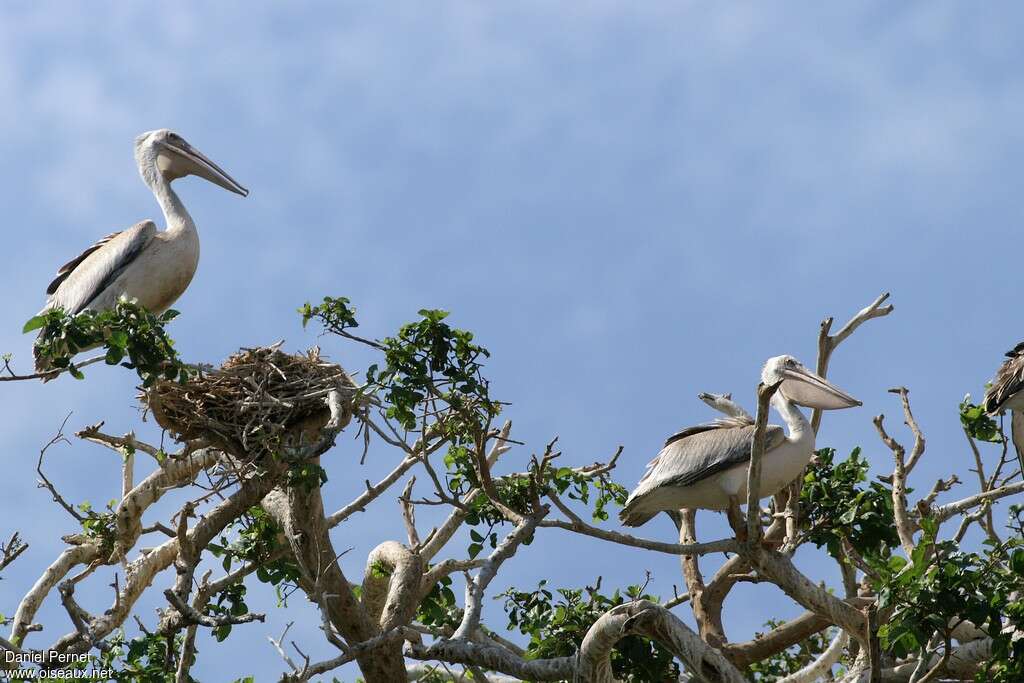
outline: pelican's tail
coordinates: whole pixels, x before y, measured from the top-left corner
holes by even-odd
[[[629,497],[623,509],[619,513],[619,518],[623,525],[631,527],[638,527],[646,523],[661,511],[656,509],[652,510],[645,505],[646,502],[644,494]]]

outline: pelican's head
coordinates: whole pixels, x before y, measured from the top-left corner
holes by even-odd
[[[135,142],[135,156],[144,180],[150,185],[157,179],[151,175],[158,173],[169,182],[188,175],[197,175],[223,188],[246,197],[249,191],[240,185],[216,164],[192,146],[178,134],[168,129],[159,129],[138,135]]]
[[[862,403],[826,380],[808,369],[792,356],[784,355],[769,359],[762,370],[762,380],[766,385],[781,382],[778,392],[785,398],[795,404],[809,408],[828,409],[839,409],[860,406]]]

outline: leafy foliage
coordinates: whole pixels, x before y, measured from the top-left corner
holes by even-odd
[[[175,679],[176,658],[181,649],[181,636],[176,637],[172,643],[166,636],[154,633],[127,640],[123,632],[119,632],[107,639],[111,647],[100,655],[100,661],[94,665],[96,668],[113,670],[116,683],[173,683]],[[187,681],[195,683],[195,679],[189,676]]]
[[[298,581],[300,574],[298,567],[287,553],[281,553],[285,548],[279,540],[282,530],[268,513],[262,507],[254,506],[236,522],[237,538],[230,542],[222,535],[219,543],[209,543],[208,548],[213,556],[221,558],[224,571],[230,571],[234,564],[255,563],[259,565],[254,573],[260,582],[273,585],[277,591],[279,602],[285,603],[293,585]],[[240,596],[228,596],[220,600],[221,605],[226,598],[233,605],[242,600]]]
[[[73,357],[81,351],[101,346],[106,349],[105,361],[109,366],[118,364],[136,371],[146,388],[161,378],[185,380],[187,372],[180,360],[172,339],[166,334],[165,325],[179,315],[177,311],[169,310],[159,315],[154,315],[135,303],[122,299],[111,309],[98,312],[87,310],[73,316],[58,308],[49,310],[26,321],[23,332],[42,331],[35,343],[35,351],[55,369],[65,369],[77,379],[83,379],[83,374],[73,363]]]
[[[241,616],[247,614],[249,610],[245,602],[246,586],[242,583],[233,583],[218,593],[215,600],[210,602],[205,609],[205,614],[211,616]],[[232,624],[223,624],[213,629],[212,633],[217,642],[221,642],[231,634]]]
[[[997,622],[991,622],[988,631],[993,640],[992,655],[984,670],[978,673],[978,679],[1000,683],[1024,680],[1024,639],[1019,634],[1024,633],[1024,507],[1013,504],[1010,508],[1010,527],[1014,535],[1012,539],[994,549],[992,553],[1000,556],[1001,560],[990,578],[989,603],[1000,612],[1002,618]]]
[[[792,674],[816,660],[829,646],[828,633],[824,631],[813,635],[793,646],[751,665],[749,670],[757,683],[771,683]],[[782,625],[784,621],[771,619],[765,623],[766,630],[770,630]],[[755,633],[755,639],[764,636],[762,632]]]
[[[326,470],[316,463],[307,461],[289,462],[286,477],[288,487],[301,487],[307,492],[320,487],[328,481],[328,476]]]
[[[984,408],[970,402],[966,397],[959,405],[960,420],[963,427],[972,438],[986,442],[999,443],[1003,442],[1003,436],[997,422],[985,413]]]
[[[921,657],[943,643],[957,625],[968,620],[986,632],[993,642],[993,654],[976,680],[1003,683],[1024,680],[1024,639],[1014,636],[1015,629],[1024,629],[1024,546],[1021,508],[1011,506],[1011,538],[1002,544],[988,539],[982,552],[965,552],[955,540],[938,541],[938,523],[926,516],[918,520],[922,533],[909,561],[889,551],[900,543],[893,524],[892,490],[880,482],[867,482],[868,465],[856,448],[847,460],[836,464],[833,449],[819,449],[806,476],[801,494],[805,538],[837,555],[845,539],[865,559],[873,573],[872,586],[879,598],[879,608],[888,610],[887,622],[878,629],[883,648],[896,657]],[[771,680],[812,659],[812,653],[828,643],[804,641],[799,648],[754,665],[750,670]],[[1003,439],[997,425],[979,408],[966,401],[960,405],[962,425],[977,440],[999,443]]]
[[[116,536],[116,516],[114,512],[117,500],[110,500],[105,512],[96,512],[89,501],[84,501],[77,506],[82,516],[80,522],[85,536],[91,540],[100,540],[102,548],[108,552],[113,549]]]
[[[882,577],[877,582],[880,609],[893,606],[891,617],[879,630],[883,646],[898,656],[906,656],[927,645],[933,635],[947,633],[957,622],[968,619],[977,624],[982,624],[994,616],[990,611],[988,597],[984,591],[984,573],[991,569],[985,559],[976,553],[961,552],[954,541],[935,542],[936,523],[926,517],[922,522],[924,537],[914,550],[910,562],[900,556],[894,556],[886,563],[875,568]]]
[[[371,365],[367,371],[367,383],[381,391],[389,404],[386,415],[398,421],[403,428],[412,431],[417,428],[416,411],[425,400],[444,403],[461,419],[449,421],[445,426],[447,435],[462,442],[468,439],[500,412],[500,404],[490,399],[489,386],[481,371],[481,360],[490,356],[486,349],[473,343],[473,333],[448,326],[444,321],[449,315],[447,311],[423,309],[418,312],[422,319],[402,326],[395,337],[385,338],[382,343],[385,360],[385,366]]]
[[[835,449],[824,448],[817,451],[806,474],[801,492],[801,524],[808,540],[820,548],[824,544],[833,557],[841,557],[842,542],[845,538],[859,554],[865,557],[888,557],[890,549],[898,545],[899,539],[893,523],[893,507],[891,489],[879,482],[873,481],[866,484],[869,464],[860,454],[860,448],[855,448],[848,459],[835,464]]]
[[[456,627],[462,618],[462,610],[457,606],[456,599],[452,586],[452,578],[448,576],[443,576],[418,606],[416,620],[426,626],[441,627]]]
[[[123,631],[119,631],[106,640],[110,647],[85,668],[113,670],[114,676],[111,680],[117,683],[175,683],[177,660],[181,652],[182,636],[176,636],[173,641],[166,636],[155,633],[148,633],[128,641]],[[254,676],[234,678],[233,683],[254,683]],[[186,680],[190,683],[199,683],[194,677],[189,674]],[[62,680],[83,680],[73,677]]]
[[[396,335],[377,342],[367,342],[384,353],[384,366],[371,365],[367,372],[367,390],[381,393],[388,403],[387,415],[409,431],[418,430],[417,411],[424,401],[443,403],[465,419],[476,417],[476,427],[500,413],[500,403],[489,398],[488,385],[481,372],[481,361],[490,355],[486,349],[474,343],[472,332],[451,327],[445,320],[449,314],[446,310],[420,309],[420,320],[402,326]],[[330,332],[348,337],[347,329],[358,327],[354,308],[347,297],[324,297],[322,303],[314,306],[308,302],[298,309],[304,327],[315,318]],[[453,436],[467,437],[464,424],[448,424],[449,433]]]
[[[526,648],[526,656],[531,659],[570,656],[577,652],[589,628],[608,610],[629,601],[644,600],[659,602],[658,598],[643,594],[643,587],[638,585],[629,586],[624,592],[617,590],[609,596],[600,593],[600,578],[595,586],[582,589],[560,588],[553,592],[546,587],[547,581],[541,581],[536,591],[516,591],[511,589],[497,597],[505,597],[504,607],[509,619],[508,627],[530,637],[530,641]],[[658,643],[635,635],[630,635],[620,640],[612,651],[611,664],[617,680],[640,682],[678,681],[680,671],[671,653]]]
[[[477,454],[489,434],[489,424],[500,413],[501,403],[490,396],[489,385],[483,374],[483,361],[490,356],[485,348],[476,344],[473,333],[449,326],[447,311],[424,309],[419,311],[420,319],[401,327],[396,335],[377,342],[367,342],[383,353],[383,363],[369,366],[363,391],[384,398],[386,416],[405,430],[422,433],[432,430],[450,442],[444,458],[446,486],[451,494],[461,496],[481,487],[476,464]],[[586,504],[593,498],[595,519],[607,519],[606,505],[611,501],[624,502],[626,490],[604,477],[587,477],[564,468],[546,476],[545,484]],[[346,297],[325,297],[319,305],[306,304],[299,309],[304,325],[315,318],[330,332],[350,337],[347,330],[358,326],[354,309]],[[500,512],[482,492],[468,502],[469,512],[467,523],[471,526],[487,524],[487,531],[472,531],[471,557],[481,552],[485,538],[494,548],[498,539],[493,529],[505,520]],[[496,488],[503,503],[517,512],[526,513],[531,499],[529,476],[519,475],[496,479]]]
[[[461,420],[436,420],[445,427],[447,435],[458,440],[469,439],[500,412],[500,403],[489,398],[488,385],[481,372],[481,362],[490,355],[487,349],[474,343],[472,332],[452,327],[445,321],[449,313],[443,310],[420,309],[420,319],[402,326],[396,335],[375,343],[356,338],[375,347],[384,353],[384,365],[373,364],[367,369],[366,391],[381,394],[388,403],[387,416],[397,421],[407,431],[416,431],[420,426],[416,411],[424,409],[424,402],[433,404],[431,412],[436,418],[447,408]],[[307,303],[298,309],[304,326],[316,318],[329,332],[350,337],[347,330],[358,326],[354,308],[347,297],[326,297],[316,306]]]
[[[1004,630],[1004,626],[1024,627],[1024,545],[1019,534],[1004,543],[986,542],[987,550],[981,553],[961,551],[956,541],[936,541],[937,525],[935,521],[926,517],[921,520],[923,534],[909,561],[898,555],[874,567],[879,576],[874,586],[879,596],[879,608],[891,608],[891,618],[878,630],[883,647],[898,657],[913,655],[924,656],[933,637],[941,643],[962,621],[969,620],[993,638],[993,655],[978,680],[1005,682],[1020,681],[1024,673],[1024,640],[1014,637],[1012,629]]]
[[[333,297],[325,296],[321,304],[314,306],[307,302],[297,310],[302,317],[302,324],[305,329],[310,320],[316,319],[324,326],[326,330],[335,334],[342,334],[346,329],[359,327],[355,317],[355,308],[350,306],[350,300],[346,297]]]

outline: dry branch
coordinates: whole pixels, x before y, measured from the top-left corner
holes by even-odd
[[[751,446],[751,452],[747,478],[747,527],[746,542],[752,544],[760,543],[762,529],[760,515],[760,501],[761,463],[766,446],[766,439],[769,404],[772,397],[781,385],[781,381],[771,385],[759,384],[757,394],[757,414],[755,422],[755,430]]]
[[[906,495],[906,480],[905,455],[904,447],[887,433],[884,427],[884,415],[881,414],[872,419],[882,441],[892,452],[895,464],[892,479],[892,496],[894,511],[894,522],[904,551],[909,558],[915,545],[913,537],[915,526],[908,513]]]
[[[544,519],[538,526],[544,528],[558,528],[628,546],[650,550],[672,555],[700,555],[719,552],[735,552],[738,548],[737,542],[731,538],[707,542],[690,544],[679,544],[656,541],[637,537],[627,534],[601,529],[584,523],[580,524],[560,520]]]
[[[20,538],[19,533],[14,532],[7,543],[0,544],[0,572],[11,564],[28,548],[28,544],[24,543]]]
[[[1024,492],[1024,482],[1016,482],[996,489],[985,491],[939,507],[934,509],[933,515],[937,521],[941,522],[974,507],[1019,493]]]
[[[831,357],[837,347],[844,341],[862,324],[868,320],[885,316],[891,313],[895,308],[891,305],[882,306],[891,294],[885,292],[878,297],[870,304],[856,314],[834,335],[829,335],[834,318],[830,317],[823,320],[820,327],[818,342],[818,355],[816,367],[817,375],[826,378]],[[815,409],[812,414],[811,422],[813,430],[816,434],[820,425],[823,410]]]

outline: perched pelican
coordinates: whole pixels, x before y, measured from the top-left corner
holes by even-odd
[[[187,288],[197,268],[199,256],[199,240],[195,223],[171,186],[171,182],[187,175],[196,175],[237,194],[247,196],[248,192],[222,169],[173,131],[162,129],[141,134],[135,141],[135,158],[142,179],[153,192],[164,214],[166,229],[159,233],[153,220],[144,220],[125,230],[107,235],[60,268],[47,289],[48,298],[42,312],[59,306],[72,316],[87,309],[100,310],[112,308],[122,295],[135,300],[151,312],[160,313],[169,308]],[[36,371],[47,371],[46,362],[36,355]]]
[[[1001,366],[987,389],[984,400],[984,408],[987,413],[993,416],[997,415],[1007,408],[1016,412],[1024,409],[1024,360],[1024,342],[1020,342],[1004,355],[1008,358]]]
[[[733,501],[746,499],[747,470],[755,427],[753,419],[740,408],[728,417],[686,429],[670,437],[629,497],[619,517],[626,526],[640,526],[662,511],[673,513],[682,508],[727,509]],[[771,403],[782,416],[790,431],[786,436],[781,426],[768,425],[760,492],[765,497],[777,493],[798,476],[809,461],[814,451],[814,433],[808,421],[796,406],[826,409],[838,409],[859,406],[860,402],[809,370],[790,355],[769,358],[762,371],[762,381],[768,384],[782,382]]]
[[[1020,342],[1004,355],[1008,358],[1001,366],[986,391],[983,404],[985,412],[994,417],[1009,408],[1011,412],[1011,435],[1020,464],[1024,470],[1024,342]]]

